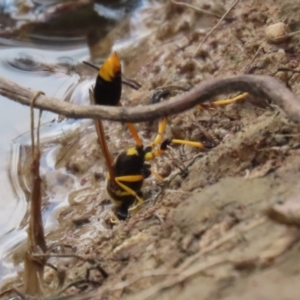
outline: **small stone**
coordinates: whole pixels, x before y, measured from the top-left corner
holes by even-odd
[[[280,43],[284,41],[288,38],[287,33],[288,35],[288,29],[286,25],[282,22],[278,22],[280,23],[273,24],[268,26],[265,30],[265,34],[267,39],[269,43]]]

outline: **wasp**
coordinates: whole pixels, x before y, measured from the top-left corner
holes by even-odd
[[[114,205],[113,211],[118,219],[125,220],[129,214],[133,214],[138,211],[140,207],[144,202],[142,191],[142,187],[145,179],[149,177],[152,173],[150,164],[147,162],[158,156],[163,154],[171,144],[185,144],[200,148],[205,148],[201,142],[191,141],[176,139],[167,139],[163,140],[163,137],[168,119],[164,118],[159,121],[157,134],[151,145],[144,147],[144,146],[133,124],[126,123],[135,141],[136,145],[120,152],[117,156],[113,159],[108,149],[101,120],[95,120],[95,125],[99,143],[105,159],[108,171],[106,178],[106,190]],[[131,85],[122,80],[121,64],[118,56],[115,51],[104,63],[99,69],[94,88],[90,92],[91,103],[101,105],[121,106],[120,99],[121,99],[122,83]],[[246,96],[245,95],[231,99],[216,101],[210,104],[199,106],[199,108],[206,109],[215,106],[227,104],[234,102]]]
[[[144,180],[152,174],[151,167],[148,161],[152,160],[156,157],[163,154],[171,144],[185,144],[200,148],[204,148],[204,145],[200,142],[175,139],[166,139],[162,141],[167,121],[165,118],[159,122],[158,134],[152,144],[146,147],[139,145],[127,149],[119,153],[115,159],[112,166],[112,174],[108,172],[106,183],[106,188],[107,192],[114,204],[114,211],[118,219],[124,220],[128,217],[128,213],[132,214],[139,210],[140,206],[144,203],[143,195],[141,190],[143,185]]]

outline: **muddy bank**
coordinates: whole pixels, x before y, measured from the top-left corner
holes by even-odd
[[[108,221],[111,207],[104,190],[104,162],[99,150],[92,127],[82,133],[57,155],[57,168],[65,168],[80,179],[81,187],[68,198],[70,206],[57,212],[59,227],[47,236],[48,244],[68,244],[57,248],[57,252],[74,253],[90,260],[54,257],[49,260],[57,269],[47,268],[45,275],[47,299],[66,299],[68,294],[73,299],[257,299],[297,299],[299,294],[296,283],[299,279],[299,239],[297,204],[288,208],[284,205],[300,193],[298,181],[300,167],[299,152],[299,127],[289,121],[279,108],[261,99],[250,96],[243,101],[206,111],[195,108],[183,114],[170,118],[166,137],[183,138],[201,141],[211,146],[205,152],[188,147],[179,147],[153,162],[153,168],[166,178],[163,184],[151,178],[145,185],[146,202],[141,212],[113,227]],[[223,22],[213,34],[209,36],[194,60],[192,56],[208,30],[218,21],[214,17],[200,14],[194,9],[184,7],[168,2],[159,7],[153,21],[154,32],[132,48],[122,48],[119,52],[124,61],[124,71],[143,85],[139,92],[124,88],[122,100],[125,105],[147,104],[154,88],[171,85],[189,88],[208,78],[242,73],[271,74],[284,81],[297,93],[299,89],[297,72],[291,77],[291,71],[276,72],[280,66],[296,70],[300,61],[297,52],[299,40],[296,36],[280,44],[267,43],[264,31],[267,25],[281,21],[293,24],[298,20],[291,19],[287,0],[280,6],[277,1],[267,1],[263,4],[253,1],[240,1],[231,14],[231,19]],[[132,144],[130,135],[122,125],[104,122],[111,152],[115,155]],[[139,125],[139,130],[145,144],[149,144],[157,132],[156,122]],[[216,6],[203,5],[207,9],[225,11],[232,4],[227,0],[225,6],[219,1]],[[14,283],[22,282],[22,272]],[[184,92],[175,89],[173,95]],[[221,99],[234,95],[220,95]],[[102,268],[108,276],[103,276]]]

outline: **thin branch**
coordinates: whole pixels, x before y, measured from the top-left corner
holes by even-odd
[[[28,229],[27,250],[24,256],[24,272],[23,277],[25,294],[31,296],[42,295],[44,294],[43,287],[43,280],[44,268],[46,261],[45,259],[36,260],[30,255],[34,252],[39,251],[47,252],[47,247],[44,234],[44,230],[41,212],[42,199],[41,190],[41,181],[39,167],[40,169],[40,152],[39,145],[35,145],[34,130],[34,104],[36,100],[43,92],[36,92],[30,100],[30,113],[31,119],[30,123],[31,131],[32,154],[31,171],[31,180],[32,182],[31,186],[30,209],[30,217]],[[39,134],[39,129],[37,131]]]
[[[284,36],[287,38],[292,37],[297,35],[300,34],[300,30],[299,30],[297,31],[296,31],[289,33]]]
[[[243,92],[247,92],[257,97],[271,101],[283,109],[291,120],[297,123],[300,123],[300,105],[299,100],[296,95],[287,88],[283,83],[276,79],[269,76],[251,75],[236,75],[238,76],[225,77],[208,80],[198,85],[188,92],[182,94],[169,101],[164,101],[160,103],[146,106],[130,107],[113,107],[93,105],[83,106],[77,105],[41,95],[35,102],[35,107],[63,115],[72,118],[96,118],[108,120],[127,122],[141,122],[148,121],[168,116],[173,114],[177,114],[192,108],[200,103],[206,102],[216,96],[224,93]],[[30,105],[30,100],[36,92],[0,77],[0,94],[20,103],[26,105]]]
[[[81,261],[89,262],[92,263],[96,261],[98,262],[115,261],[127,261],[127,259],[123,259],[105,258],[107,259],[102,258],[87,256],[80,255],[71,253],[70,254],[64,253],[35,253],[31,255],[35,258],[47,258],[45,259],[54,258],[75,258]]]
[[[80,280],[76,280],[71,282],[66,286],[57,292],[56,295],[58,296],[65,292],[66,291],[70,288],[74,286],[76,287],[77,285],[84,284],[88,284],[97,285],[95,286],[100,285],[100,283],[96,281],[89,280],[83,279],[78,279]],[[67,299],[65,298],[60,298],[63,299]]]
[[[127,287],[132,285],[138,281],[144,278],[158,276],[167,276],[182,275],[175,270],[170,270],[158,269],[156,270],[148,270],[141,273],[135,276],[130,279],[123,281],[120,282],[114,285],[110,290],[111,291],[116,291],[120,289],[123,289]]]
[[[252,59],[248,65],[246,67],[245,74],[250,74],[251,72],[249,71],[254,69],[252,68],[251,67],[253,63],[257,57],[259,53],[262,49],[262,46],[260,46],[255,53]]]
[[[202,9],[187,3],[177,1],[173,0],[172,0],[172,4],[173,3],[180,6],[184,6],[195,10],[201,13],[212,16],[217,18],[221,18],[221,16],[216,13],[212,12],[208,10]]]
[[[273,74],[275,74],[279,72],[289,72],[296,73],[300,73],[300,70],[288,68],[283,67],[279,67]]]
[[[195,57],[202,46],[203,44],[206,40],[211,34],[219,25],[226,17],[230,12],[237,4],[239,1],[240,0],[236,0],[231,6],[224,14],[213,28],[208,32],[199,45],[196,50],[193,56],[194,57]]]

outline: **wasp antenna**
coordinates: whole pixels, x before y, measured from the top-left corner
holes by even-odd
[[[99,67],[87,61],[83,61],[84,64],[92,68],[97,70],[98,72],[99,68]]]
[[[101,120],[95,119],[94,122],[95,127],[98,140],[98,142],[103,153],[108,171],[111,180],[114,182],[115,178],[112,166],[113,161],[106,142],[105,134],[102,122]],[[89,93],[90,103],[95,106],[95,100],[94,95],[92,90],[90,88]]]
[[[133,89],[138,90],[143,86],[140,84],[136,81],[128,78],[123,74],[122,75],[122,84],[124,84],[132,88]]]
[[[109,82],[113,80],[117,74],[121,72],[121,63],[118,55],[117,52],[113,52],[109,57],[104,63],[99,70],[99,76],[106,81],[110,81]]]

